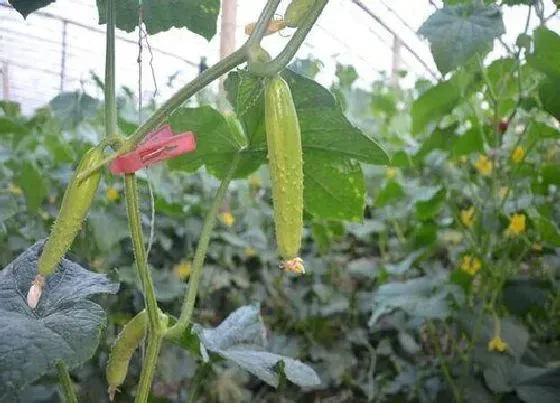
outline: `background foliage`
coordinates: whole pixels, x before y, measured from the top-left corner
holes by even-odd
[[[560,85],[560,35],[547,29],[545,15],[538,30],[520,33],[508,56],[490,63],[484,57],[504,29],[499,4],[448,0],[419,30],[429,42],[442,78],[438,84],[420,80],[413,89],[394,88],[384,77],[365,90],[354,87],[357,75],[351,66],[339,65],[329,92],[311,80],[321,67],[318,60],[297,60],[283,73],[291,87],[301,125],[304,149],[306,229],[303,256],[308,274],[297,279],[280,271],[274,251],[271,194],[265,156],[261,84],[242,70],[230,73],[225,83],[230,104],[243,125],[242,133],[232,133],[213,101],[193,102],[169,118],[174,129],[197,132],[198,151],[151,168],[141,175],[142,209],[146,232],[151,227],[151,188],[155,211],[153,244],[149,256],[159,304],[174,315],[179,312],[202,222],[227,162],[247,144],[211,242],[195,315],[197,324],[212,327],[254,322],[256,306],[262,315],[264,327],[257,326],[244,341],[267,346],[268,351],[309,363],[320,378],[320,386],[299,387],[278,376],[267,383],[250,374],[265,356],[247,352],[235,361],[250,372],[214,356],[210,362],[171,343],[164,345],[152,394],[154,402],[184,401],[196,389],[204,401],[378,401],[555,402],[560,400],[560,373],[558,276],[560,239],[558,220]],[[88,147],[99,142],[103,128],[103,102],[83,92],[62,93],[31,117],[21,116],[15,103],[0,102],[0,189],[0,262],[2,279],[10,275],[10,264],[20,253],[48,234],[75,163]],[[94,272],[107,274],[120,282],[119,294],[97,297],[109,314],[98,349],[91,359],[71,372],[82,402],[106,402],[104,372],[108,348],[123,324],[144,307],[134,271],[121,181],[106,172],[93,208],[68,257]],[[47,375],[16,397],[25,402],[57,401],[56,380]],[[118,96],[119,128],[128,135],[136,128],[138,112],[130,92],[123,88]],[[233,356],[228,340],[198,329],[204,348],[228,360]],[[137,353],[117,401],[133,400],[141,359]],[[169,29],[170,20],[156,19],[149,33]],[[198,28],[183,21],[194,32],[213,36],[206,24]],[[529,5],[538,14],[538,2],[518,0],[502,3]],[[288,380],[297,379],[297,369],[285,367]]]

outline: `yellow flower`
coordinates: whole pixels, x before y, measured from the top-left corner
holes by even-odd
[[[192,268],[191,264],[189,261],[183,260],[181,262],[173,267],[173,273],[175,277],[180,279],[184,279],[190,276]]]
[[[475,209],[474,211],[474,206],[472,206],[468,209],[462,210],[460,213],[461,222],[467,227],[472,228],[474,221],[474,215]]]
[[[490,351],[494,351],[503,352],[507,350],[508,346],[508,345],[499,335],[495,335],[488,343],[488,350]]]
[[[475,165],[477,169],[481,175],[488,176],[492,173],[492,169],[493,167],[492,162],[488,156],[483,155],[481,156],[480,156]]]
[[[106,197],[109,202],[114,202],[118,200],[119,198],[119,193],[117,189],[113,187],[109,187],[106,192]]]
[[[511,158],[513,163],[517,164],[521,162],[525,156],[526,152],[524,148],[520,146],[517,146],[513,151]]]
[[[459,159],[461,163],[465,164],[468,160],[466,155],[461,155]]]
[[[10,193],[16,196],[18,196],[22,194],[23,192],[22,188],[20,186],[12,184],[9,184],[7,190]]]
[[[509,187],[507,186],[501,186],[498,192],[501,199],[503,199],[507,197],[509,193]]]
[[[512,236],[516,236],[520,234],[526,230],[526,218],[525,214],[521,213],[517,213],[512,215],[509,226],[507,231],[508,235]]]
[[[257,251],[253,248],[249,246],[250,247],[246,247],[244,251],[246,257],[248,258],[253,257],[257,255]]]
[[[386,171],[386,178],[391,179],[395,178],[396,177],[398,173],[398,169],[394,167],[388,167]]]
[[[462,257],[461,269],[471,276],[474,276],[481,268],[481,264],[480,260],[476,257],[470,256],[471,255],[467,255]]]
[[[262,185],[262,180],[260,176],[256,175],[250,175],[248,179],[249,186],[253,188],[260,188]]]
[[[219,221],[226,225],[226,226],[231,227],[235,221],[235,219],[231,213],[229,212],[221,212],[218,217]]]

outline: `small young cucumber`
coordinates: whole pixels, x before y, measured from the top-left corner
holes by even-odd
[[[284,17],[284,21],[287,27],[295,27],[299,26],[315,2],[315,0],[293,0],[288,6],[285,12]]]
[[[48,276],[53,273],[67,251],[70,247],[88,212],[95,195],[101,179],[101,171],[99,170],[89,176],[82,181],[78,181],[76,178],[79,173],[97,165],[103,158],[104,155],[102,147],[94,147],[87,152],[82,159],[71,180],[64,194],[59,214],[51,230],[50,236],[44,246],[38,265],[40,274],[44,276]]]
[[[147,311],[143,310],[127,323],[121,331],[112,346],[106,369],[106,379],[109,385],[108,390],[111,402],[118,388],[124,381],[126,377],[130,360],[143,339],[146,329],[148,321]]]
[[[301,136],[299,123],[289,86],[281,76],[278,75],[265,81],[265,122],[269,167],[271,178],[276,236],[278,247],[278,253],[286,260],[296,259],[301,244],[303,229],[303,165]]]

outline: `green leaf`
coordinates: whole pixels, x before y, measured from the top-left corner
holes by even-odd
[[[505,28],[503,23],[502,14],[498,6],[492,5],[487,6],[472,4],[468,5],[446,6],[439,9],[430,16],[419,29],[418,33],[423,36],[429,41],[434,60],[440,72],[444,74],[462,65],[472,58],[477,53],[486,53],[491,49],[492,41],[505,33]]]
[[[511,384],[511,375],[514,362],[511,356],[505,355],[501,355],[497,356],[494,356],[490,366],[484,369],[483,372],[484,379],[489,389],[495,393],[506,393],[512,391],[513,387]]]
[[[560,77],[560,67],[556,61],[560,59],[560,35],[557,33],[550,30],[543,26],[537,28],[534,34],[534,52],[527,56],[527,60],[530,65],[536,69],[546,74],[550,77]]]
[[[481,320],[480,332],[478,335],[478,345],[480,349],[485,354],[479,355],[478,359],[494,359],[497,353],[488,351],[488,343],[495,335],[495,326],[493,317],[485,314],[482,318],[479,318],[480,313],[468,312],[464,311],[459,315],[458,320],[465,332],[472,337],[472,324],[477,323],[479,319]],[[529,334],[526,328],[520,324],[511,316],[500,318],[500,337],[508,344],[507,353],[517,358],[521,357],[526,351],[529,339]]]
[[[542,240],[550,244],[555,247],[560,247],[560,230],[554,221],[542,216],[540,216],[536,222],[536,226]]]
[[[530,121],[530,122],[527,134],[526,134],[529,142],[536,142],[542,139],[555,139],[560,137],[560,131],[557,129],[545,123],[534,120]]]
[[[44,199],[48,192],[47,186],[44,181],[44,177],[35,166],[35,165],[27,161],[23,163],[23,164],[17,176],[16,182],[23,190],[25,196],[27,207],[30,212],[34,212],[40,208]]]
[[[501,100],[505,98],[516,98],[518,91],[518,80],[516,75],[518,71],[518,64],[516,60],[512,58],[504,58],[493,61],[488,67],[487,72],[488,83],[491,87],[493,92],[497,98]]]
[[[514,387],[518,397],[527,403],[555,403],[560,401],[560,368],[534,368],[520,364],[515,366],[512,376],[516,382]]]
[[[17,203],[11,195],[7,194],[0,194],[0,204],[2,207],[0,210],[0,224],[14,216],[18,212],[18,208]]]
[[[37,263],[45,240],[38,242],[24,252],[0,272],[0,362],[0,399],[13,398],[17,391],[30,384],[46,374],[53,374],[57,362],[63,361],[69,369],[75,368],[91,358],[98,346],[101,330],[105,325],[105,313],[99,305],[88,300],[90,296],[117,292],[119,286],[104,275],[94,273],[67,259],[63,259],[56,273],[47,278],[39,303],[33,311],[27,305],[25,297],[37,273]]]
[[[541,164],[540,174],[542,177],[542,184],[546,186],[550,184],[560,185],[560,165],[556,164]]]
[[[402,283],[392,283],[381,285],[373,295],[373,307],[372,314],[369,321],[369,326],[374,326],[380,317],[391,312],[396,309],[400,309],[410,315],[425,318],[432,318],[445,319],[450,313],[451,300],[447,297],[455,291],[451,288],[445,286],[447,279],[442,276],[438,277],[425,277],[410,279]]]
[[[432,199],[425,201],[420,201],[415,204],[416,219],[420,220],[425,220],[433,218],[440,210],[446,198],[446,190],[447,189],[443,188],[437,192]]]
[[[52,3],[56,0],[10,0],[10,4],[25,18],[31,13]]]
[[[444,128],[436,128],[428,138],[424,140],[424,141],[414,158],[419,163],[430,153],[434,150],[438,149],[446,151],[447,150],[453,150],[455,149],[454,145],[458,138],[455,134],[455,131],[458,125],[454,125]]]
[[[25,135],[29,133],[29,129],[22,125],[16,122],[10,118],[4,117],[0,117],[0,135],[11,134],[18,135],[16,136],[21,136]]]
[[[61,93],[52,99],[49,104],[61,126],[66,129],[71,129],[79,125],[84,119],[94,117],[96,116],[99,105],[99,101],[85,93],[78,91],[66,92]]]
[[[383,149],[349,122],[344,116],[331,93],[315,82],[286,69],[282,74],[290,87],[301,129],[304,166],[304,201],[306,210],[319,219],[346,220],[361,220],[364,204],[365,190],[360,166],[355,160],[370,164],[388,164],[388,157]],[[231,72],[224,84],[228,94],[228,99],[237,112],[246,131],[248,142],[248,149],[244,151],[251,162],[250,168],[255,169],[262,163],[266,162],[266,140],[264,114],[263,85],[261,80],[244,71]],[[249,173],[249,168],[243,172]]]
[[[174,27],[181,28],[185,27],[191,31],[202,36],[209,41],[216,34],[217,26],[217,19],[220,9],[220,0],[174,0],[170,1],[142,0],[144,21],[147,33],[151,35],[167,31]],[[116,10],[116,27],[126,32],[132,32],[136,29],[138,22],[138,0],[118,0]],[[99,17],[99,24],[106,24],[106,0],[97,0],[97,5]]]
[[[169,121],[175,132],[193,131],[197,143],[195,151],[169,160],[168,165],[171,169],[193,172],[205,165],[210,173],[220,178],[224,177],[229,169],[229,165],[232,160],[240,151],[247,140],[238,137],[239,133],[233,133],[226,119],[216,110],[208,106],[196,108],[183,108],[174,113]],[[243,177],[254,171],[265,161],[266,155],[264,150],[250,149],[244,151],[240,165],[236,172],[234,177]]]
[[[337,157],[327,153],[309,153],[304,160],[304,208],[316,217],[333,220],[347,220],[355,222],[361,222],[363,218],[363,212],[365,205],[365,188],[362,171],[359,163],[342,157]]]
[[[193,325],[193,332],[198,335],[201,342],[203,358],[208,361],[208,354],[205,350],[213,352],[228,360],[233,362],[273,387],[278,387],[280,375],[277,369],[280,362],[284,362],[284,372],[287,379],[301,387],[311,387],[319,385],[321,381],[313,369],[297,360],[276,354],[271,353],[261,350],[265,344],[266,330],[259,312],[259,305],[242,306],[229,315],[218,327],[210,329],[197,325]]]
[[[334,98],[330,92],[315,82],[288,70],[284,70],[282,75],[290,87],[300,125],[304,158],[306,153],[317,151],[330,153],[356,159],[367,164],[386,165],[389,160],[385,151],[376,143],[348,121],[336,104]],[[230,73],[224,85],[228,91],[228,98],[235,108],[246,111],[243,115],[250,145],[255,148],[265,146],[266,140],[264,117],[264,100],[261,95],[256,100],[249,97],[258,94],[262,94],[262,88],[259,80],[251,77],[248,72],[241,71]],[[239,102],[245,102],[249,104],[249,110],[240,106]],[[235,89],[244,82],[244,92]]]
[[[129,237],[129,233],[128,224],[126,220],[111,213],[106,211],[93,211],[88,216],[88,224],[92,226],[96,242],[99,248],[103,251],[108,252],[115,248],[120,241]]]
[[[4,100],[0,100],[0,108],[4,113],[6,117],[13,118],[17,118],[21,117],[21,106],[19,103],[11,101]]]
[[[386,204],[394,202],[403,198],[407,195],[406,194],[402,186],[398,183],[394,181],[389,181],[386,185],[380,192],[375,200],[375,205],[379,207],[386,205]]]
[[[479,126],[478,123],[474,123],[473,126],[460,136],[456,138],[451,147],[451,153],[454,157],[458,157],[463,155],[467,155],[473,153],[483,152],[484,148],[484,144],[481,132],[481,130],[485,130]]]
[[[518,279],[514,280],[510,279],[506,283],[503,289],[502,294],[504,305],[510,313],[520,316],[523,316],[532,311],[539,310],[543,313],[549,298],[549,291],[543,284],[539,284],[539,280],[531,279]]]
[[[173,302],[177,298],[183,295],[186,287],[185,283],[178,280],[171,270],[157,270],[150,266],[150,271],[152,275],[154,289],[157,301],[167,303]],[[138,276],[135,266],[127,266],[123,267],[120,267],[118,271],[119,281],[135,287],[141,292],[142,290],[142,285]]]
[[[441,82],[427,90],[418,98],[413,102],[411,111],[413,123],[413,133],[417,134],[422,131],[430,124],[439,122],[443,117],[452,112],[462,98],[460,88],[451,80]]]
[[[539,86],[539,97],[542,103],[543,109],[550,114],[556,118],[560,120],[560,76],[558,77],[550,78],[543,80]]]

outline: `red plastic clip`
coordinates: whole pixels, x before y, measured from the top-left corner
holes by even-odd
[[[122,155],[116,158],[110,165],[110,169],[113,174],[122,174],[133,173],[141,169],[146,166],[155,164],[163,160],[194,151],[196,147],[195,137],[192,132],[187,132],[176,135],[174,135],[170,125],[166,125],[147,135],[144,141],[133,151]]]

